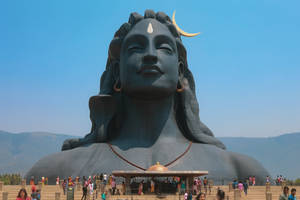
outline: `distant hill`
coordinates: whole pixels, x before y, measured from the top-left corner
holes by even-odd
[[[34,163],[44,156],[56,152],[60,151],[62,143],[65,139],[73,137],[69,135],[57,134],[42,132],[28,132],[20,133],[16,134],[3,131],[0,131],[0,174],[7,173],[15,173],[17,172],[23,175],[31,168]]]
[[[223,137],[219,138],[225,145],[229,151],[237,152],[245,154],[255,158],[262,163],[265,168],[269,171],[272,176],[283,175],[290,179],[300,178],[300,132],[296,133],[284,134],[276,137],[260,138],[227,137]]]
[[[288,177],[290,179],[294,179],[300,177],[300,161],[299,157],[300,153],[300,132],[298,133],[284,134],[278,137],[258,138],[234,137],[223,137],[219,138],[226,146],[229,151],[237,152],[251,156],[260,161],[267,170],[274,176],[281,174]],[[61,134],[57,134],[41,132],[27,132],[15,134],[3,131],[0,131],[0,174],[7,173],[20,173],[23,175],[27,172],[34,163],[44,156],[59,151],[64,140],[68,138],[74,138],[75,136]]]

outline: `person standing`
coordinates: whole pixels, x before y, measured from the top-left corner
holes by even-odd
[[[34,180],[34,176],[31,176],[30,183],[30,185],[35,185]]]
[[[256,177],[254,175],[252,178],[252,185],[255,186],[256,182]]]
[[[96,178],[93,184],[93,189],[94,193],[93,200],[95,195],[97,200],[98,196],[98,190],[97,186],[98,188],[97,184],[97,180]]]
[[[126,186],[124,180],[122,183],[122,194],[125,195],[126,193]]]
[[[192,192],[189,192],[187,200],[192,200],[193,196],[192,197]]]
[[[202,188],[202,182],[200,178],[200,176],[197,180],[198,190],[201,194],[202,190],[201,186]]]
[[[186,186],[185,181],[181,181],[180,187],[181,191],[180,194],[184,194],[186,189]]]
[[[198,191],[197,188],[198,190],[197,186],[197,182],[198,181],[194,180],[193,185],[193,193],[195,196],[198,192]]]
[[[243,184],[244,192],[247,197],[248,186],[248,183],[247,179],[246,179]]]
[[[37,195],[36,188],[33,184],[32,187],[31,191],[32,189],[31,195],[31,199],[33,200],[37,200]]]
[[[277,176],[276,181],[276,185],[279,186],[280,184],[280,179],[278,175]]]
[[[36,190],[37,196],[37,200],[41,200],[41,192],[38,188],[38,190]]]
[[[211,192],[213,184],[213,180],[211,178],[210,180],[209,178],[208,183],[209,194],[211,194]]]
[[[215,199],[220,200],[225,200],[225,192],[224,191],[219,189],[216,196],[217,198]]]
[[[283,190],[283,195],[282,193],[279,197],[279,200],[288,200],[289,189],[286,185]]]
[[[188,193],[186,191],[184,194],[184,200],[188,200]]]
[[[206,177],[205,176],[203,182],[205,194],[207,194],[207,189],[208,181]]]
[[[243,185],[244,184],[240,181],[239,180],[238,187],[238,188],[240,192],[240,197],[242,194],[243,189],[244,191]]]
[[[150,182],[150,192],[153,193],[155,192],[155,183],[153,179],[153,177]]]
[[[94,193],[94,182],[93,184],[92,179],[89,179],[88,183],[89,182],[88,188],[90,197],[92,197],[94,200],[94,195],[93,197]]]
[[[62,186],[64,194],[65,195],[66,190],[67,186],[67,182],[65,178],[62,184]]]
[[[288,200],[297,200],[296,197],[296,190],[297,189],[293,188],[291,189],[291,193],[289,197],[288,196]]]
[[[116,190],[116,182],[114,176],[113,178],[112,176],[111,181],[112,195],[114,195]]]
[[[266,183],[270,183],[270,177],[268,175],[266,178]]]
[[[103,175],[103,180],[105,186],[107,182],[107,174],[105,172]]]
[[[138,191],[138,195],[142,195],[143,191],[143,180],[142,180],[139,185]]]
[[[101,196],[102,200],[106,200],[107,192],[105,192],[107,191],[103,192]]]
[[[42,186],[46,185],[45,184],[45,177],[42,177],[41,183],[42,181]]]

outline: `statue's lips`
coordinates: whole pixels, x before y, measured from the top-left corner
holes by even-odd
[[[154,74],[163,74],[162,70],[157,66],[155,65],[145,65],[141,67],[137,72],[139,74],[149,75]]]

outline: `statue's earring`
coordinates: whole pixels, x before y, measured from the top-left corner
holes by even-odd
[[[179,93],[183,92],[184,88],[184,86],[180,83],[182,82],[178,81],[177,86],[176,92],[177,91]]]
[[[122,90],[120,80],[119,78],[115,83],[113,87],[114,91],[116,92],[120,92]]]

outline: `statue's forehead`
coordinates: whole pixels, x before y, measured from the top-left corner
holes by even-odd
[[[166,35],[172,38],[173,38],[173,36],[167,27],[167,26],[161,23],[155,19],[144,19],[137,23],[130,31],[127,35],[126,37],[127,37],[134,34],[140,34],[148,36],[162,35]]]

